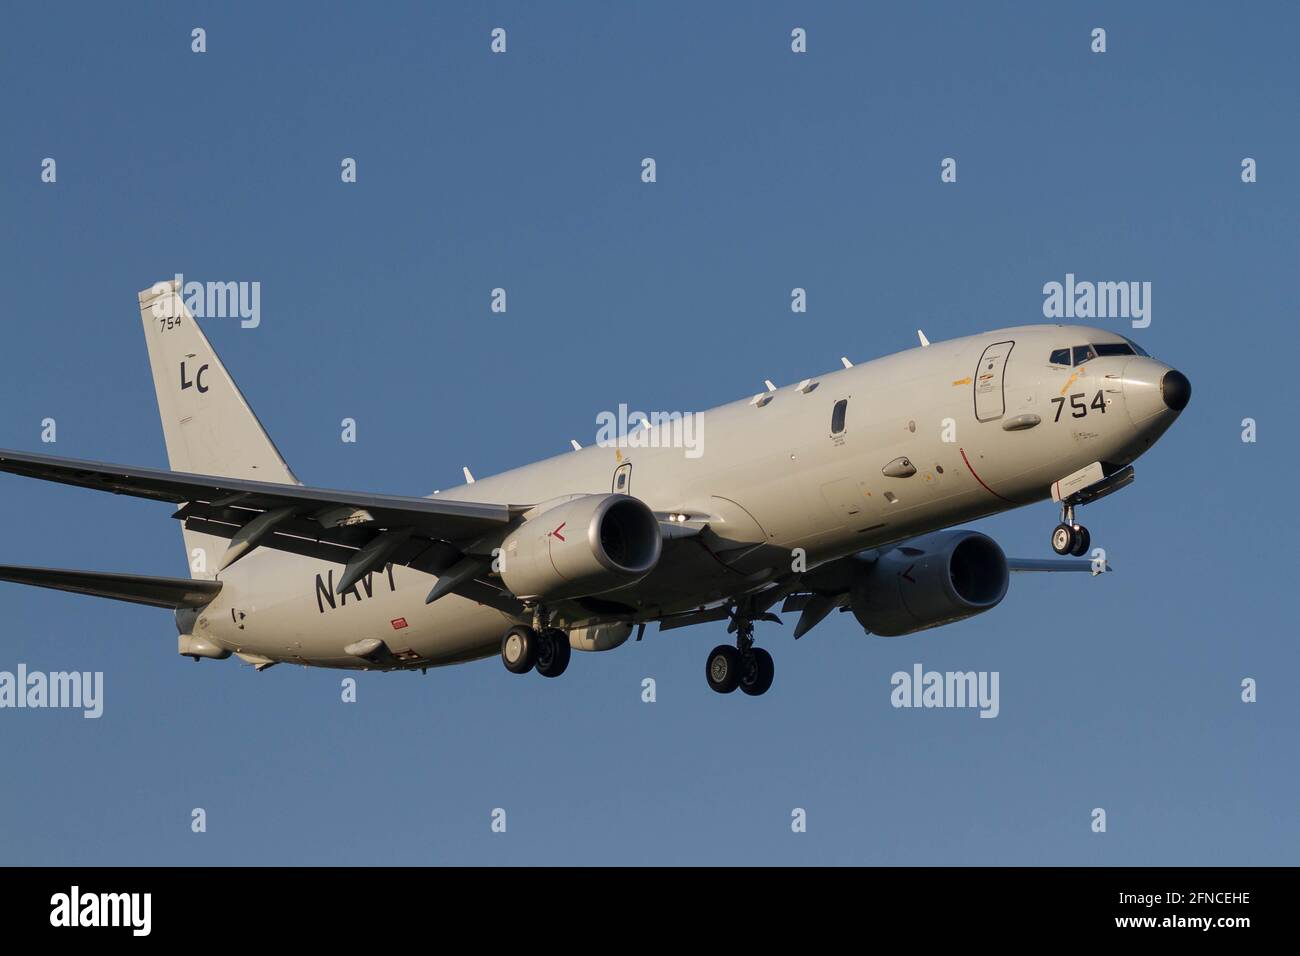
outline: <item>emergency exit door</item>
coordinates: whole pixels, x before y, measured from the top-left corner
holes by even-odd
[[[974,378],[974,402],[976,419],[981,422],[991,421],[1003,417],[1005,410],[1004,385],[1005,368],[1014,344],[1013,340],[989,345],[981,355]]]

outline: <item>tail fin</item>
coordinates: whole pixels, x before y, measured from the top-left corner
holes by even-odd
[[[299,484],[187,308],[177,280],[167,280],[139,293],[140,307],[170,467],[174,471],[288,484]]]
[[[182,288],[177,280],[167,280],[139,293],[138,297],[170,467],[173,471],[287,484],[301,484],[288,467],[184,303]],[[183,533],[191,578],[212,580],[216,578],[216,560],[229,544],[226,540],[185,527]]]

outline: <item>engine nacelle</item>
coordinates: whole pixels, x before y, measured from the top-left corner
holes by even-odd
[[[862,627],[879,636],[899,636],[964,619],[995,607],[1005,597],[1010,577],[1005,553],[993,539],[974,531],[944,531],[913,539],[886,553],[859,574],[851,590],[851,609]]]
[[[646,576],[658,563],[663,545],[657,518],[644,502],[627,494],[581,495],[529,518],[505,539],[501,547],[499,567],[502,581],[517,598],[541,601],[593,596],[631,584]]]

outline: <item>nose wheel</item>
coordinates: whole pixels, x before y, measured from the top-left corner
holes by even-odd
[[[1062,521],[1054,528],[1051,538],[1052,549],[1059,555],[1083,556],[1088,553],[1091,545],[1091,538],[1087,528],[1075,522],[1073,505],[1062,505]]]

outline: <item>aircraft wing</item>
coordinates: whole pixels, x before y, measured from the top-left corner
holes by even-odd
[[[0,450],[0,472],[148,499],[185,504],[172,516],[185,521],[186,526],[232,540],[220,567],[228,566],[256,547],[267,547],[348,564],[344,580],[353,579],[390,561],[438,574],[460,561],[476,540],[503,532],[527,506],[521,506],[331,490],[295,485],[183,473]],[[466,577],[463,589],[474,590],[474,581]]]
[[[786,587],[789,592],[781,610],[802,612],[794,631],[796,641],[837,609],[848,610],[848,594],[854,578],[861,566],[878,560],[881,552],[875,548],[821,565],[801,575],[798,583]],[[1025,558],[1006,558],[1009,572],[1088,572],[1094,575],[1103,573],[1089,558],[1061,558],[1047,559]],[[1112,570],[1107,562],[1104,571]],[[684,623],[695,623],[687,619]]]
[[[1014,558],[1008,557],[1007,564],[1010,572],[1061,572],[1068,571],[1098,574],[1103,573],[1094,567],[1093,559],[1083,558],[1058,558],[1054,559]],[[1105,570],[1112,570],[1107,562]]]
[[[419,527],[439,538],[456,540],[476,536],[511,522],[512,510],[508,505],[320,489],[295,485],[179,473],[161,469],[133,467],[4,450],[0,449],[0,471],[125,495],[176,503],[187,502],[219,503],[260,511],[289,506],[304,514],[342,507],[401,519],[403,523]]]
[[[0,565],[0,580],[172,609],[200,607],[210,602],[223,586],[219,581],[197,580],[97,572]]]

